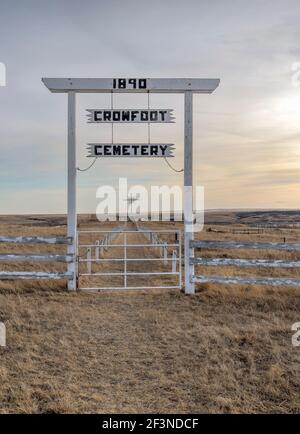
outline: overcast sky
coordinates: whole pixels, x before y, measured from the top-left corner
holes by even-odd
[[[53,213],[66,211],[66,95],[52,94],[41,84],[41,77],[202,77],[222,79],[220,86],[213,95],[195,95],[194,100],[194,157],[195,182],[205,186],[206,208],[300,208],[300,89],[292,69],[300,59],[300,0],[184,0],[109,0],[10,1],[0,0],[0,61],[7,65],[7,87],[0,87],[0,175],[1,179],[0,213]],[[90,171],[78,174],[78,212],[94,212],[97,203],[95,193],[97,187],[104,184],[116,184],[119,176],[127,176],[129,184],[177,184],[182,185],[183,175],[170,171],[163,159],[108,159],[97,162]],[[85,108],[110,107],[110,96],[98,95],[79,95],[77,108],[78,124],[78,165],[83,168],[91,162],[86,157],[85,145],[90,141],[111,141],[110,126],[86,125]],[[178,168],[183,166],[183,150],[182,95],[161,96],[153,95],[150,99],[151,107],[175,108],[176,124],[151,126],[152,142],[176,143],[176,151],[172,164]],[[147,141],[147,125],[117,126],[115,130],[115,141]],[[115,107],[142,108],[147,106],[146,95],[116,95],[114,102]]]

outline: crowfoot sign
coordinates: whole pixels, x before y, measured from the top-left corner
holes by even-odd
[[[133,144],[119,143],[113,144],[95,143],[91,143],[86,146],[89,152],[88,157],[173,157],[172,153],[174,148],[174,144]]]
[[[142,110],[130,109],[87,109],[88,113],[88,122],[91,123],[141,123],[145,122],[146,123],[172,123],[174,120],[173,114],[173,109],[146,109]]]

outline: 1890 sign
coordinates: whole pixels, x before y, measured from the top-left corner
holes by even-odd
[[[136,78],[116,78],[118,79],[113,79],[113,89],[147,89],[147,79],[143,78],[138,79]]]

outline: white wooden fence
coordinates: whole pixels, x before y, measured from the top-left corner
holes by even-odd
[[[75,260],[72,254],[46,254],[24,253],[20,254],[12,253],[0,254],[0,262],[6,263],[17,262],[60,262],[69,263]],[[68,280],[73,278],[72,273],[62,272],[27,271],[0,271],[0,280],[29,279],[64,279]],[[14,237],[0,236],[0,243],[25,244],[65,245],[70,245],[72,241],[71,237],[64,237],[60,236],[54,237],[40,237],[22,236]]]
[[[78,254],[78,262],[86,262],[87,269],[87,273],[90,274],[92,273],[92,269],[93,255],[92,250],[94,247],[95,255],[94,261],[98,262],[104,256],[104,252],[107,252],[109,246],[113,241],[121,232],[125,230],[125,226],[120,226],[112,231],[105,233],[102,239],[96,240],[94,245],[81,245],[81,247],[86,247],[86,260],[82,259],[81,260]],[[88,231],[80,231],[80,233],[94,233],[90,230]],[[79,236],[77,242],[77,252],[79,245]]]
[[[215,267],[222,266],[245,267],[284,268],[289,269],[300,268],[300,260],[243,259],[191,257],[189,260],[191,265],[199,265]],[[245,242],[196,240],[189,243],[193,249],[243,249],[266,250],[300,251],[300,243]],[[198,275],[194,274],[191,281],[200,283],[211,282],[230,284],[288,285],[295,286],[300,286],[300,278],[278,277],[248,277],[213,275]],[[10,253],[1,253],[0,262],[4,263],[27,262],[50,262],[69,263],[75,260],[72,254]],[[168,254],[168,249],[170,245],[160,238],[158,233],[147,231],[137,225],[137,229],[149,240],[149,245],[159,250],[160,256],[166,264],[170,261],[172,262],[172,273],[181,275],[181,257],[175,249],[171,253],[171,258]],[[85,245],[87,248],[86,259],[81,259],[87,265],[87,274],[91,273],[92,262],[99,260],[117,235],[124,231],[124,227],[120,227],[105,235],[103,239],[92,245]],[[73,278],[71,273],[65,272],[27,271],[0,271],[0,280],[29,279],[64,279],[68,280]],[[22,244],[69,245],[73,242],[70,237],[40,237],[22,236],[14,237],[0,236],[0,243]],[[92,260],[92,246],[95,250],[95,256]]]
[[[142,227],[136,222],[135,222],[137,230],[138,231],[142,233],[149,241],[151,245],[155,248],[157,248],[160,254],[160,258],[162,256],[164,265],[167,265],[169,260],[173,261],[172,262],[172,272],[174,272],[175,273],[177,269],[177,265],[179,254],[177,251],[177,249],[173,249],[171,253],[171,258],[168,257],[168,243],[159,236],[160,232],[152,232]],[[180,235],[180,233],[178,237],[179,239]],[[177,234],[177,232],[174,233]]]
[[[241,259],[219,258],[212,258],[192,257],[189,262],[194,265],[200,265],[217,267],[218,266],[251,267],[291,268],[300,268],[300,261],[271,260],[259,259]],[[268,250],[300,251],[300,243],[284,243],[262,242],[244,242],[222,241],[214,241],[199,240],[190,242],[191,247],[195,249],[245,249]],[[228,284],[244,284],[273,285],[300,286],[300,278],[290,278],[286,277],[280,278],[274,277],[247,277],[212,275],[195,275],[191,278],[193,282],[201,283],[212,282]]]

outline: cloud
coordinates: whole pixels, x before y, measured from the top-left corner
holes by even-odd
[[[33,210],[59,212],[65,208],[66,168],[66,138],[67,103],[65,95],[50,94],[40,81],[42,76],[102,76],[221,77],[221,85],[213,95],[194,95],[194,158],[195,182],[205,185],[208,202],[215,208],[230,206],[261,206],[268,191],[268,205],[284,203],[288,206],[298,206],[296,189],[299,154],[299,125],[297,111],[292,112],[287,109],[297,90],[291,86],[291,64],[299,59],[299,29],[300,5],[298,1],[256,0],[247,3],[235,0],[195,1],[175,2],[170,0],[145,2],[131,0],[107,2],[92,0],[87,3],[74,0],[71,8],[68,0],[45,2],[30,0],[26,2],[4,2],[1,9],[0,24],[1,61],[7,65],[7,87],[0,89],[0,151],[1,211],[29,212]],[[162,183],[170,185],[183,182],[183,175],[172,172],[163,161],[138,160],[100,160],[92,170],[77,175],[81,211],[94,209],[94,192],[99,184],[117,184],[119,176],[128,176],[129,182],[139,184]],[[151,106],[175,108],[176,124],[169,126],[151,126],[151,140],[176,144],[176,156],[171,163],[179,169],[183,164],[183,101],[181,96],[150,95]],[[77,105],[78,139],[77,150],[79,166],[86,167],[90,161],[85,158],[85,145],[91,140],[111,140],[111,129],[104,127],[86,125],[85,109],[92,106],[110,106],[110,95],[79,95]],[[113,139],[127,142],[131,140],[148,141],[147,128],[116,126]],[[117,95],[113,103],[119,107],[147,106],[147,96]],[[278,110],[279,101],[287,103]]]

